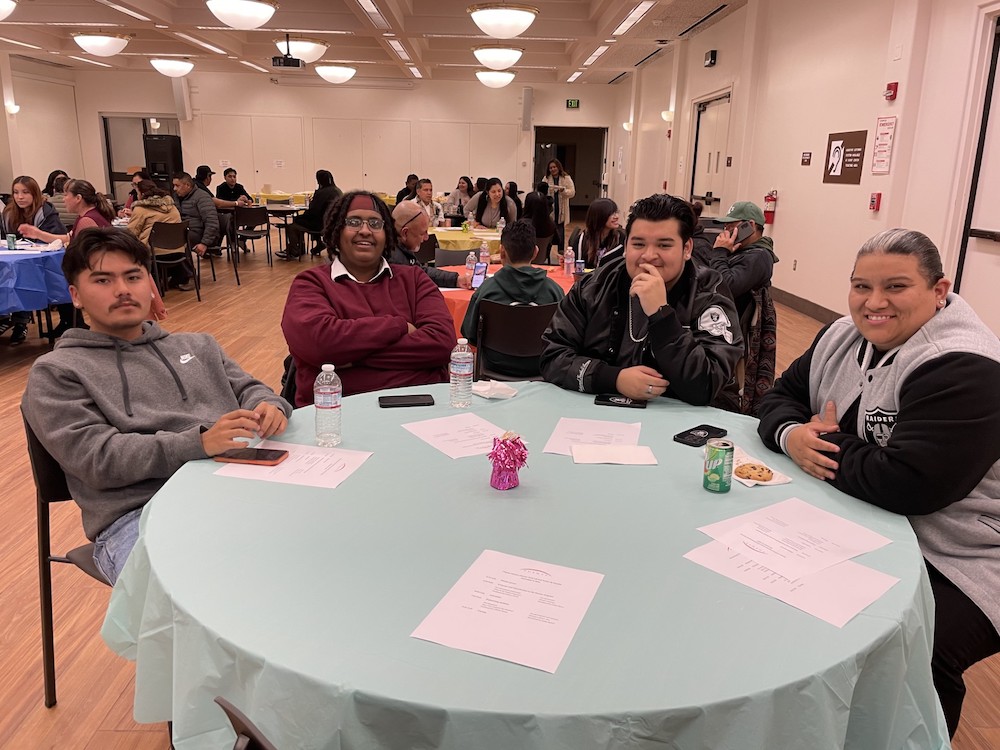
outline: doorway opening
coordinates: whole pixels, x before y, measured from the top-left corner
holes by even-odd
[[[179,136],[179,121],[175,118],[102,116],[102,122],[105,147],[106,167],[109,178],[109,194],[115,201],[124,203],[131,188],[132,174],[136,171],[148,169],[144,143],[146,135],[170,135]]]
[[[607,196],[607,185],[604,180],[606,169],[606,158],[607,128],[591,127],[561,127],[539,126],[534,128],[535,144],[533,178],[532,188],[543,179],[547,172],[547,165],[553,159],[558,159],[574,182],[576,196],[570,201],[571,211],[571,221],[583,221],[587,208],[594,199]]]
[[[697,115],[695,126],[694,151],[691,163],[692,169],[690,195],[692,201],[699,200],[705,205],[705,216],[719,216],[721,207],[730,205],[725,194],[726,169],[721,166],[722,157],[727,153],[729,126],[731,93],[726,94],[695,104]],[[727,168],[730,157],[726,156]]]

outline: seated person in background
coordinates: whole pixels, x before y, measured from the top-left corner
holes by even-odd
[[[193,251],[203,257],[210,246],[218,246],[221,237],[220,233],[219,216],[210,193],[206,189],[198,189],[188,172],[180,172],[172,179],[175,198],[182,220],[187,221],[189,228],[189,238]]]
[[[138,198],[136,187],[140,181],[153,179],[144,171],[140,170],[131,174],[131,182],[132,188],[129,192],[123,207],[118,213],[119,218],[127,218],[130,214],[133,202]]]
[[[609,198],[598,198],[592,202],[588,208],[584,229],[576,228],[569,239],[568,246],[574,250],[575,260],[585,260],[585,268],[595,268],[601,264],[603,260],[622,255],[624,246],[625,237],[620,225],[620,214],[617,204]]]
[[[761,288],[770,286],[774,263],[779,261],[773,250],[773,238],[763,236],[764,216],[761,209],[750,201],[743,201],[733,204],[728,215],[720,220],[725,224],[725,229],[716,238],[712,250],[694,256],[696,261],[717,270],[727,284],[737,306],[737,311],[741,321],[752,314],[752,292]],[[750,222],[754,231],[741,242],[735,240],[743,222]]]
[[[102,194],[97,192],[93,185],[86,180],[70,179],[64,184],[64,199],[67,209],[76,217],[72,228],[67,232],[47,232],[29,223],[22,224],[18,229],[21,236],[43,242],[50,243],[57,239],[67,246],[73,236],[84,229],[96,227],[109,227],[115,216],[114,208],[108,199]]]
[[[549,278],[545,269],[530,266],[538,252],[535,231],[531,223],[526,220],[520,220],[508,225],[502,233],[500,251],[502,268],[489,278],[474,292],[461,328],[462,335],[473,345],[477,344],[477,337],[480,301],[487,300],[512,305],[543,305],[561,301],[565,296],[561,287]],[[491,363],[491,368],[517,377],[533,377],[539,375],[539,362],[537,357],[508,357],[502,354],[480,351],[480,356],[485,356]]]
[[[54,196],[57,192],[61,192],[61,190],[55,186],[55,180],[60,177],[68,179],[68,175],[64,170],[56,169],[51,172],[48,176],[45,186],[42,190],[43,195],[50,197]]]
[[[37,182],[31,176],[19,176],[14,179],[11,189],[11,197],[0,215],[0,236],[5,237],[10,234],[20,235],[19,227],[28,224],[44,232],[62,234],[65,230],[56,210],[44,197]],[[31,319],[31,311],[18,311],[0,318],[0,335],[12,329],[10,345],[15,346],[24,342],[27,338],[27,327]],[[60,305],[61,322],[53,333],[57,336],[69,328],[73,317],[73,309],[70,305],[63,316],[65,306]]]
[[[197,169],[194,181],[195,186],[207,194],[211,199],[216,208],[234,208],[238,206],[252,205],[253,199],[243,190],[243,195],[240,195],[233,199],[223,199],[217,195],[213,195],[210,186],[212,181],[212,177],[216,174],[208,165],[200,165]],[[235,170],[231,170],[233,173],[233,183],[236,184],[235,179]]]
[[[76,215],[68,210],[65,203],[64,189],[65,185],[69,178],[63,175],[61,175],[55,178],[54,187],[55,193],[51,196],[47,197],[47,200],[57,212],[64,231],[71,227],[75,223]]]
[[[694,215],[688,202],[660,193],[635,202],[627,224],[624,258],[612,260],[574,285],[559,307],[544,337],[546,344],[540,363],[545,379],[562,387],[587,393],[618,393],[634,399],[649,400],[665,394],[695,405],[717,404],[735,408],[738,402],[738,389],[733,375],[743,352],[741,333],[735,321],[735,307],[718,273],[690,262]]]
[[[157,222],[172,224],[182,222],[180,214],[171,196],[167,191],[157,187],[151,180],[142,180],[135,187],[138,198],[133,204],[127,228],[144,244],[148,246],[153,225]],[[172,265],[166,268],[171,285],[182,290],[186,290],[191,277],[191,270],[187,269],[186,264]],[[184,257],[185,248],[181,246],[176,248],[153,248],[154,255],[164,260],[173,260]],[[164,319],[162,300],[153,305],[154,316],[158,319]],[[159,297],[158,290],[154,297]]]
[[[86,311],[93,329],[70,331],[60,339],[53,351],[40,357],[31,368],[22,402],[23,412],[36,435],[65,471],[71,493],[81,510],[85,534],[96,544],[95,561],[110,582],[115,582],[136,540],[141,509],[170,476],[188,460],[202,459],[244,445],[237,438],[267,437],[283,432],[291,409],[287,403],[229,359],[210,335],[198,333],[169,334],[149,320],[149,250],[130,233],[110,228],[87,230],[74,237],[62,263],[75,305]]]
[[[509,197],[515,205],[516,211],[516,220],[520,220],[522,218],[523,210],[523,205],[520,197],[517,182],[509,181],[504,186],[504,192],[505,196]]]
[[[460,287],[467,289],[471,288],[471,279],[465,275],[419,263],[415,254],[424,240],[428,239],[428,216],[415,201],[403,201],[395,206],[392,212],[392,216],[396,233],[396,243],[388,259],[389,263],[421,267],[437,287],[450,288]]]
[[[546,264],[550,263],[550,249],[556,228],[551,216],[549,204],[545,195],[538,192],[531,192],[526,195],[524,200],[523,219],[530,222],[535,230],[537,246],[539,250],[539,260]]]
[[[222,202],[224,206],[234,207],[237,205],[250,205],[254,202],[252,197],[246,190],[243,185],[237,182],[237,172],[234,168],[230,167],[224,170],[224,182],[218,185],[216,189],[215,196],[216,200]]]
[[[428,218],[431,226],[441,226],[444,222],[444,212],[440,203],[433,200],[433,185],[430,179],[419,179],[416,185],[415,196],[411,201],[417,205],[424,211]]]
[[[891,228],[866,241],[856,257],[847,304],[851,314],[822,329],[808,351],[792,363],[761,402],[758,432],[766,446],[789,455],[804,471],[861,500],[909,518],[927,567],[936,606],[931,674],[952,736],[958,726],[965,690],[963,671],[1000,650],[1000,417],[1000,402],[993,393],[1000,376],[1000,342],[963,299],[949,292],[937,248],[923,233]]]
[[[396,196],[396,202],[397,204],[405,200],[409,200],[414,198],[416,194],[416,188],[418,177],[416,174],[411,173],[406,177],[405,187],[398,192]]]
[[[507,225],[516,220],[516,207],[512,200],[503,194],[503,184],[499,178],[494,177],[488,180],[486,190],[478,193],[466,204],[465,213],[467,219],[474,228],[495,228],[502,217]]]
[[[478,177],[476,180],[474,194],[483,192],[487,189],[488,183],[488,179],[484,177]]]
[[[339,198],[327,213],[323,234],[333,260],[331,265],[315,266],[297,275],[289,289],[281,324],[296,370],[296,406],[312,404],[314,380],[324,363],[334,364],[342,380],[345,395],[401,386],[446,382],[448,361],[456,340],[453,320],[437,287],[421,268],[388,264],[387,257],[397,242],[391,216],[385,203],[367,191],[352,191]]]
[[[287,259],[296,259],[305,253],[304,237],[307,232],[317,233],[322,231],[325,214],[332,203],[342,195],[342,191],[335,183],[332,173],[324,168],[316,172],[317,187],[305,211],[295,217],[286,230],[286,251],[277,251],[276,256]],[[319,255],[324,248],[322,241],[318,241],[311,254]]]
[[[473,196],[473,186],[470,178],[462,175],[459,179],[456,187],[448,196],[445,206],[445,213],[452,215],[460,215],[464,217],[464,207]]]

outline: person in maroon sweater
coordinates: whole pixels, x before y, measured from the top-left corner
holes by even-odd
[[[281,326],[296,368],[296,407],[313,403],[313,383],[323,364],[333,363],[342,380],[345,395],[404,386],[446,382],[448,361],[456,339],[453,321],[439,290],[419,266],[388,265],[387,259],[397,240],[388,206],[368,191],[353,191],[336,200],[327,213],[323,236],[333,260],[330,265],[315,266],[297,275],[289,290]]]

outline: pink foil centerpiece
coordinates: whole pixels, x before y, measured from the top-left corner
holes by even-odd
[[[516,434],[508,431],[501,436],[493,439],[493,448],[488,457],[493,463],[493,468],[490,482],[492,487],[499,490],[506,490],[519,486],[518,470],[525,466],[528,452],[520,437]]]

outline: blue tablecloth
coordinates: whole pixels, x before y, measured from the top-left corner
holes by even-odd
[[[42,253],[27,253],[0,251],[0,315],[20,311],[30,311],[46,309],[50,304],[71,302],[67,283],[61,269],[64,250]]]
[[[593,397],[542,384],[518,384],[521,393],[509,401],[474,400],[473,412],[524,437],[531,452],[518,489],[502,493],[489,488],[490,464],[485,457],[451,460],[399,427],[402,423],[449,415],[447,385],[399,390],[434,393],[436,407],[379,410],[374,393],[344,400],[344,447],[375,451],[361,469],[333,491],[218,477],[214,461],[191,462],[174,475],[143,512],[142,535],[113,592],[102,635],[116,652],[137,660],[135,718],[142,722],[173,720],[177,750],[232,747],[232,733],[212,699],[221,693],[239,706],[282,748],[502,750],[821,750],[938,750],[950,744],[930,677],[933,601],[919,549],[906,520],[840,493],[762,448],[752,419],[660,398],[644,411],[594,406]],[[857,560],[902,580],[841,629],[683,559],[684,554],[708,540],[696,527],[794,496],[865,525],[894,542]],[[555,675],[408,637],[484,548],[601,573],[606,576]],[[570,458],[541,452],[560,416],[642,422],[640,444],[650,446],[660,462],[656,467],[574,465]],[[736,443],[794,478],[790,485],[748,488],[736,483],[726,496],[702,490],[702,451],[672,442],[672,434],[705,422],[725,426]],[[313,443],[312,407],[296,411],[284,441]]]

